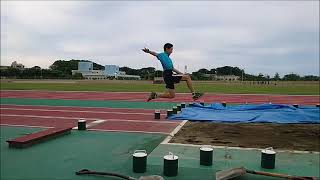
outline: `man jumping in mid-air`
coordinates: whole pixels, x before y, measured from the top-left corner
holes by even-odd
[[[158,98],[174,98],[175,96],[175,89],[174,85],[175,83],[179,83],[181,81],[186,81],[188,87],[192,94],[192,99],[196,100],[201,97],[204,93],[195,92],[194,87],[193,89],[191,77],[187,74],[183,74],[178,70],[173,67],[173,65],[172,61],[169,57],[173,50],[173,45],[167,42],[164,46],[164,52],[162,53],[158,53],[151,51],[147,48],[141,49],[145,52],[157,57],[157,58],[161,63],[164,70],[163,75],[164,80],[166,84],[167,92],[163,94],[158,94],[154,92],[151,93],[147,101]],[[173,74],[173,72],[177,73],[178,74]]]

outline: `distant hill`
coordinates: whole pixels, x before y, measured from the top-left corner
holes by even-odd
[[[53,63],[49,68],[52,70],[57,70],[69,75],[71,75],[72,74],[72,70],[77,70],[78,68],[78,62],[90,62],[87,60],[77,60],[74,59],[70,60],[58,60]],[[93,69],[96,70],[104,70],[104,66],[101,65],[96,63],[93,63]]]

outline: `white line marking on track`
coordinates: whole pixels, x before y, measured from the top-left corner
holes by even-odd
[[[160,143],[163,144],[168,144],[168,143],[174,136],[185,124],[186,122],[187,124],[188,120],[185,120],[181,122],[169,135],[170,136],[168,136]]]
[[[228,149],[245,150],[256,150],[260,151],[265,149],[255,148],[250,148],[236,147],[220,146],[214,146],[214,145],[211,147],[218,149]],[[320,152],[316,151],[305,151],[289,150],[277,150],[277,149],[274,151],[279,152],[284,152],[299,153],[316,154],[320,154]],[[202,147],[203,145],[188,144],[176,143],[166,143],[166,145],[184,146],[189,147]]]
[[[98,120],[94,121],[90,123],[86,124],[86,127],[87,129],[95,126],[102,123],[106,122],[106,120]],[[79,128],[76,126],[71,129],[77,130]]]

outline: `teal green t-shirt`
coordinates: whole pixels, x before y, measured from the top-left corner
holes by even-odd
[[[160,53],[157,55],[158,61],[159,59],[161,63],[164,70],[173,70],[173,65],[172,61],[166,52],[162,52],[164,53]]]

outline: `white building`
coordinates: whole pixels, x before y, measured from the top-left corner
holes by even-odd
[[[90,71],[86,71],[81,73],[84,78],[91,80],[98,80],[107,79],[107,76],[102,72],[104,71],[98,70],[92,70]]]
[[[93,62],[84,62],[82,61],[78,63],[78,70],[82,72],[85,71],[89,71],[93,70]]]
[[[93,80],[96,79],[106,79],[113,78],[132,79],[136,79],[140,80],[141,79],[140,76],[130,75],[126,75],[126,73],[122,71],[119,71],[119,66],[113,65],[105,65],[105,70],[93,70],[93,63],[91,62],[84,62],[80,61],[78,65],[78,70],[72,70],[72,74],[81,73],[84,78],[87,79]]]
[[[106,75],[110,76],[114,76],[118,74],[119,74],[119,66],[113,65],[105,65],[105,70],[104,71]]]

